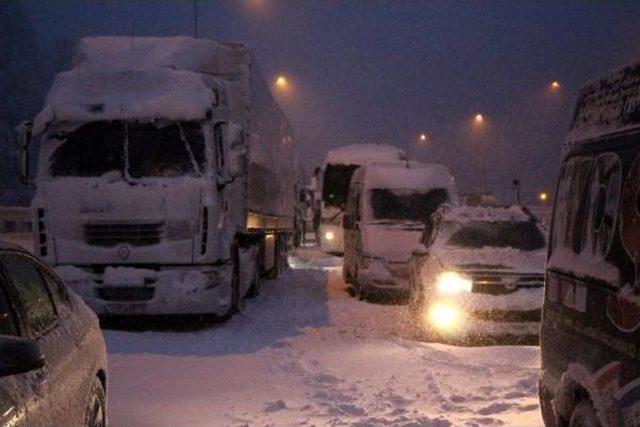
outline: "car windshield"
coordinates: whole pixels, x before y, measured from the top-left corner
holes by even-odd
[[[357,165],[329,164],[326,168],[324,173],[323,190],[322,198],[325,204],[324,205],[342,208],[346,205],[347,196],[350,182],[352,175],[358,167]]]
[[[446,189],[439,188],[425,191],[410,189],[374,189],[370,190],[370,200],[372,213],[374,222],[387,221],[410,221],[423,222],[433,214],[441,204],[448,200],[448,193]]]
[[[109,122],[94,122],[86,124],[71,132],[54,134],[52,138],[63,141],[51,157],[50,172],[53,177],[75,176],[84,177],[96,177],[113,172],[133,178],[193,176],[201,175],[205,164],[204,140],[200,125],[195,122],[177,122],[160,125],[145,123],[113,121]]]
[[[447,246],[475,249],[486,247],[508,248],[512,248],[524,251],[533,251],[545,248],[545,238],[534,221],[498,221],[494,222],[484,221],[471,221],[462,224],[458,223],[453,223],[445,224],[443,234],[445,236]]]

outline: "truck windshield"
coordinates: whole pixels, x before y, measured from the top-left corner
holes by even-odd
[[[441,204],[448,200],[448,193],[446,189],[439,188],[425,191],[402,189],[374,189],[370,190],[370,196],[371,208],[374,220],[379,221],[410,221],[423,222],[431,216]]]
[[[64,142],[56,149],[51,158],[50,174],[57,177],[66,176],[95,177],[114,172],[124,175],[128,164],[128,174],[131,178],[158,177],[197,176],[202,174],[205,162],[204,140],[200,125],[195,122],[177,122],[160,125],[145,123],[113,121],[109,122],[95,122],[84,125],[71,132],[55,134],[53,138]]]
[[[358,167],[357,165],[329,164],[326,168],[324,174],[322,199],[326,205],[341,208],[345,208],[347,197],[350,181],[353,174]]]
[[[474,249],[479,249],[485,247],[512,248],[524,251],[533,251],[545,248],[545,238],[535,223],[531,221],[498,221],[494,222],[486,221],[472,221],[464,224],[455,223],[444,225],[445,234],[449,234],[447,245],[450,246]]]

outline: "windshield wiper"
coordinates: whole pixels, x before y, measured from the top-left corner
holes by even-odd
[[[185,149],[187,150],[191,162],[195,172],[197,176],[202,176],[202,174],[199,167],[192,150],[191,145],[187,139],[186,135],[180,122],[177,122],[178,127],[181,140],[185,143]]]

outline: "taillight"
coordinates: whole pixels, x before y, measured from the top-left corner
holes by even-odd
[[[45,220],[44,215],[45,217],[44,209],[40,208],[37,211],[37,221],[38,243],[38,251],[41,257],[47,256],[48,252],[47,245],[47,236],[46,231]]]
[[[201,255],[205,254],[207,250],[208,232],[208,208],[204,206],[202,210],[201,227]]]

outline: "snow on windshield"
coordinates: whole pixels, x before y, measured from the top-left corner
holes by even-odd
[[[446,245],[450,246],[473,249],[480,249],[485,247],[508,248],[512,248],[524,251],[532,251],[543,249],[546,243],[544,237],[535,222],[531,221],[499,221],[495,222],[483,221],[471,221],[463,224],[455,223],[444,224]]]
[[[448,193],[446,189],[440,188],[423,191],[400,189],[374,189],[370,190],[370,199],[372,215],[375,220],[383,220],[414,221],[423,222],[433,214],[440,205],[448,200]]]
[[[63,142],[51,155],[50,174],[56,177],[70,176],[95,177],[111,172],[127,173],[130,178],[193,176],[201,175],[205,164],[204,140],[199,123],[192,122],[173,123],[162,126],[146,123],[134,123],[119,121],[101,121],[86,124],[71,132],[54,134],[52,138]]]

